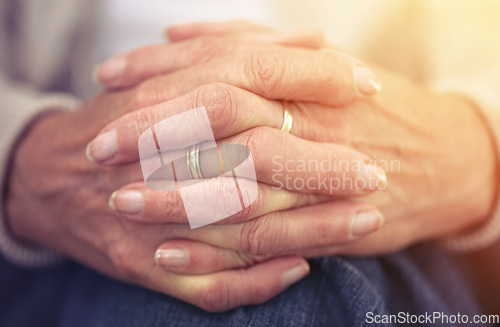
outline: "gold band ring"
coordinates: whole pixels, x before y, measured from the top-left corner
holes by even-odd
[[[283,131],[284,131],[288,133],[291,131],[293,124],[293,117],[290,112],[288,103],[286,100],[282,100],[282,102],[284,110],[284,116],[283,123],[281,129]]]

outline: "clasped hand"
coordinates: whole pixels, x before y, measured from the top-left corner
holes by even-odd
[[[114,58],[100,66],[96,76],[107,89],[75,112],[48,114],[30,129],[16,153],[9,190],[8,211],[12,228],[18,237],[48,246],[113,277],[165,293],[211,311],[220,311],[244,305],[264,302],[307,275],[309,268],[305,258],[337,254],[359,255],[385,253],[427,239],[446,236],[483,221],[491,205],[494,190],[485,186],[494,170],[490,140],[476,114],[461,96],[436,94],[397,74],[366,64],[340,50],[324,45],[321,35],[313,31],[284,34],[246,22],[220,24],[193,24],[170,29],[168,33],[172,43],[153,45]],[[211,225],[190,230],[180,193],[155,191],[146,187],[141,172],[137,144],[139,135],[156,123],[174,115],[204,105],[217,143],[246,145],[252,154],[257,177],[258,197],[250,206],[232,216]],[[318,178],[361,181],[333,189],[329,183],[314,187],[285,183],[284,174],[292,180]],[[311,169],[293,169],[303,160],[320,162],[329,157],[349,163],[324,171],[313,165]],[[283,103],[286,99],[294,121],[291,133],[280,131],[283,120]],[[483,163],[482,174],[472,174],[470,156]],[[280,176],[276,174],[276,158],[289,165]],[[456,133],[456,126],[463,126],[462,133]],[[458,146],[470,152],[456,151]]]

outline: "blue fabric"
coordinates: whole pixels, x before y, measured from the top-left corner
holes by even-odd
[[[280,295],[262,305],[244,307],[218,314],[210,313],[167,296],[113,280],[73,263],[45,271],[29,271],[13,267],[1,259],[0,264],[0,326],[69,326],[73,327],[122,326],[285,326],[376,326],[365,323],[366,313],[382,314],[439,312],[450,314],[458,313],[471,315],[481,313],[451,258],[431,244],[411,249],[407,251],[382,257],[360,259],[332,257],[311,260],[311,272],[309,276]],[[392,324],[377,324],[377,326],[396,326]]]

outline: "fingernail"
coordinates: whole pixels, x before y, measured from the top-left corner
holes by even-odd
[[[116,155],[118,151],[117,134],[116,128],[112,130],[99,135],[87,145],[86,154],[88,159],[93,162],[101,163],[110,159]]]
[[[381,84],[377,80],[373,72],[366,67],[358,64],[354,68],[354,75],[356,84],[359,92],[365,95],[372,95],[379,92],[381,89]]]
[[[171,248],[167,249],[158,249],[155,254],[155,262],[159,265],[165,267],[183,267],[189,265],[189,256],[187,251],[183,249],[179,248]]]
[[[291,285],[295,283],[303,278],[308,274],[310,269],[308,265],[306,264],[301,264],[295,267],[294,267],[287,271],[282,275],[282,283],[283,289],[287,288]]]
[[[387,176],[384,170],[378,168],[374,165],[370,164],[366,164],[361,167],[358,173],[358,179],[356,182],[356,187],[363,190],[368,189],[370,190],[385,189],[387,185]]]
[[[382,226],[384,219],[383,215],[379,211],[373,210],[375,211],[370,211],[358,213],[353,218],[351,226],[351,237],[356,237],[365,235],[373,232],[377,230]]]
[[[90,147],[91,143],[89,142],[86,147],[86,152],[85,150],[86,157],[90,162],[95,163],[95,162],[90,153]]]
[[[111,195],[108,201],[108,205],[112,210],[116,212],[117,211],[114,204],[114,200],[119,191],[114,191]]]
[[[118,84],[121,78],[126,64],[126,60],[124,56],[117,56],[106,61],[97,67],[94,72],[94,79],[99,83],[111,86]]]
[[[109,207],[119,213],[128,214],[137,214],[142,212],[144,208],[144,197],[142,192],[137,190],[122,190],[113,192],[109,199]]]

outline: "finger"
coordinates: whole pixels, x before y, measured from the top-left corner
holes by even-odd
[[[370,163],[371,158],[360,152],[339,144],[313,142],[298,138],[274,128],[257,127],[224,139],[217,144],[210,140],[213,136],[208,120],[199,120],[200,115],[197,110],[191,120],[184,116],[179,120],[164,120],[159,124],[154,125],[155,135],[150,128],[144,132],[136,129],[146,125],[151,126],[155,118],[149,118],[162,112],[151,110],[131,115],[135,118],[124,117],[129,123],[100,135],[89,144],[88,153],[93,160],[101,164],[114,165],[139,159],[138,151],[142,151],[141,162],[146,182],[159,167],[174,165],[177,180],[191,179],[186,159],[187,155],[186,150],[174,150],[205,141],[200,147],[200,165],[202,176],[215,177],[234,168],[225,169],[221,165],[219,152],[222,144],[238,144],[251,154],[252,165],[255,169],[257,180],[276,187],[310,193],[335,194],[356,194],[362,191],[386,188],[386,175],[382,170]],[[237,152],[233,155],[230,151],[223,161],[229,158],[236,162],[245,162]],[[243,124],[247,124],[251,119],[236,119]],[[161,180],[174,178],[165,178],[162,171],[158,177]],[[161,156],[157,153],[161,148]],[[199,121],[206,122],[199,125]],[[247,112],[245,109],[238,112]],[[245,169],[243,173],[247,172],[252,173]]]
[[[205,36],[169,44],[155,44],[113,57],[97,67],[94,73],[94,79],[108,88],[119,88],[134,85],[150,77],[171,72],[216,59],[226,58],[230,56],[266,48],[273,44],[301,47],[307,47],[316,49],[324,45],[324,41],[322,33],[316,30],[309,29],[291,33],[268,32],[264,33],[248,33],[231,37],[215,37]]]
[[[111,208],[120,214],[133,221],[148,223],[189,223],[182,196],[176,188],[171,191],[156,191],[149,188],[142,182],[137,182],[128,185],[116,191],[110,196],[109,203]],[[305,194],[283,190],[279,190],[263,183],[257,183],[258,187],[258,193],[257,197],[250,205],[225,219],[214,223],[237,223],[249,220],[271,212],[279,211],[318,203],[330,200],[329,197]],[[215,189],[208,183],[206,192],[220,192],[220,187]],[[212,203],[206,203],[206,206],[211,207]],[[210,211],[207,207],[205,213]],[[221,199],[225,194],[220,194]]]
[[[201,137],[205,135],[219,139],[262,125],[271,127],[280,128],[283,122],[283,105],[279,102],[271,101],[262,98],[252,93],[226,84],[218,83],[201,87],[178,98],[126,114],[107,125],[93,141],[89,143],[87,154],[91,160],[100,164],[115,164],[139,160],[138,140],[144,132],[153,127],[155,135],[163,151],[183,148],[187,145],[206,140]],[[292,131],[295,135],[303,137],[299,123]],[[178,122],[175,129],[169,128],[174,120]],[[200,131],[208,127],[212,133],[204,133]],[[300,121],[300,112],[293,113]],[[205,110],[192,110],[203,106]],[[187,116],[175,116],[185,112]],[[174,116],[178,118],[168,120]]]
[[[142,136],[151,133],[158,147],[163,151],[185,148],[188,145],[210,140],[211,138],[220,139],[260,126],[266,126],[280,128],[284,120],[284,110],[283,103],[265,99],[247,91],[225,84],[217,83],[204,86],[181,97],[123,115],[106,126],[95,139],[90,142],[87,148],[87,157],[93,162],[104,165],[114,165],[137,161],[139,157],[139,150],[138,143]],[[315,128],[311,127],[317,125],[317,116],[325,109],[321,106],[305,108],[290,101],[288,109],[294,118],[291,133],[301,138],[312,140],[325,141],[324,135],[329,135],[333,140],[341,136],[343,127],[341,124],[321,125]]]
[[[212,178],[224,174],[232,173],[235,178],[240,177],[259,181],[280,189],[286,189],[306,193],[345,195],[353,195],[384,188],[387,184],[387,178],[385,172],[381,169],[365,154],[340,144],[314,142],[302,139],[273,128],[263,127],[258,127],[219,141],[207,149],[207,142],[201,144],[199,152],[199,164],[201,176],[205,178]],[[161,183],[176,180],[181,181],[192,180],[185,150],[162,152],[160,156],[152,140],[151,143],[151,156],[141,156],[144,180]],[[230,152],[221,159],[218,149],[239,145],[244,149],[246,156],[239,155],[241,151]]]
[[[268,32],[272,32],[271,28],[261,25],[244,21],[230,21],[228,22],[202,22],[185,24],[169,27],[165,32],[166,37],[172,42],[176,42],[201,36],[212,35],[222,35],[231,33]]]
[[[224,38],[207,36],[200,38],[187,40],[170,44],[154,44],[126,53],[115,56],[98,66],[94,72],[94,77],[97,82],[110,89],[130,86],[135,85],[142,81],[154,76],[168,73],[202,63],[210,61],[217,58],[222,58],[254,50],[259,46],[246,42],[241,42],[229,41]]]
[[[157,82],[168,85],[175,81],[183,80],[185,87],[194,87],[212,82],[221,81],[250,91],[269,99],[279,99],[296,100],[322,103],[327,105],[338,106],[347,104],[363,96],[372,95],[378,92],[380,87],[373,73],[363,64],[358,60],[340,51],[331,49],[323,49],[315,51],[304,49],[273,48],[268,50],[260,50],[226,60],[210,62],[210,70],[207,63],[158,78]]]
[[[161,292],[197,306],[208,311],[222,311],[245,305],[257,304],[262,303],[282,292],[287,288],[309,274],[309,265],[305,259],[295,256],[288,256],[272,259],[258,263],[247,268],[225,270],[214,273],[206,274],[189,275],[169,272],[159,265],[155,264],[154,255],[157,248],[150,249],[152,233],[148,238],[140,238],[144,234],[140,234],[135,242],[129,243],[126,247],[121,246],[119,251],[112,256],[116,272],[112,275],[125,281],[138,283],[153,290]]]
[[[363,203],[339,201],[309,206],[280,212],[276,212],[239,224],[229,224],[222,227],[211,225],[192,230],[190,230],[184,226],[173,226],[176,236],[214,245],[218,247],[229,249],[252,255],[269,255],[292,254],[308,248],[320,248],[348,243],[367,236],[375,232],[383,225],[384,219],[382,214],[373,206]]]
[[[268,99],[281,99],[312,102],[335,106],[344,105],[362,97],[373,95],[380,90],[380,85],[372,71],[365,65],[357,59],[335,49],[310,50],[299,48],[272,47],[268,49],[251,51],[247,53],[219,59],[149,79],[141,85],[141,90],[151,90],[149,96],[157,99],[168,99],[172,97],[172,93],[184,94],[204,85],[216,82],[222,82],[245,89]]]
[[[154,287],[174,296],[211,312],[219,312],[246,305],[260,304],[272,298],[306,276],[309,272],[309,264],[301,257],[281,257],[260,263],[247,269],[229,270],[207,275],[190,276],[169,274],[170,278],[159,278],[165,274],[163,270],[158,270],[158,280],[164,283]]]
[[[219,141],[223,144],[243,144],[251,155],[256,178],[260,182],[265,183],[279,189],[285,189],[298,192],[331,195],[356,195],[379,189],[386,189],[387,179],[385,172],[374,164],[368,156],[352,148],[339,144],[314,142],[303,139],[276,129],[265,127],[258,127]],[[212,165],[205,164],[207,175],[210,176],[209,168],[217,166],[216,161],[212,160]],[[243,168],[242,177],[248,178],[244,174],[249,172]],[[203,162],[200,154],[200,164],[203,174]],[[236,177],[240,173],[236,171]]]
[[[155,253],[155,263],[167,271],[182,274],[187,274],[191,275],[212,273],[225,270],[250,267],[260,262],[264,261],[265,257],[263,256],[258,259],[252,259],[248,256],[243,255],[236,251],[220,248],[208,244],[188,240],[174,239],[165,242],[159,246]]]
[[[257,304],[267,301],[307,275],[309,271],[309,265],[303,258],[295,256],[281,257],[262,262],[248,268],[227,270],[210,274],[192,275],[178,274],[166,271],[154,262],[154,254],[161,241],[154,246],[155,238],[161,237],[159,231],[171,229],[158,226],[148,226],[149,232],[143,233],[137,233],[138,226],[131,224],[129,232],[135,236],[126,240],[127,238],[114,241],[111,251],[108,255],[111,265],[104,269],[98,268],[124,281],[137,283],[153,290],[161,292],[209,311],[223,311],[244,305]]]

